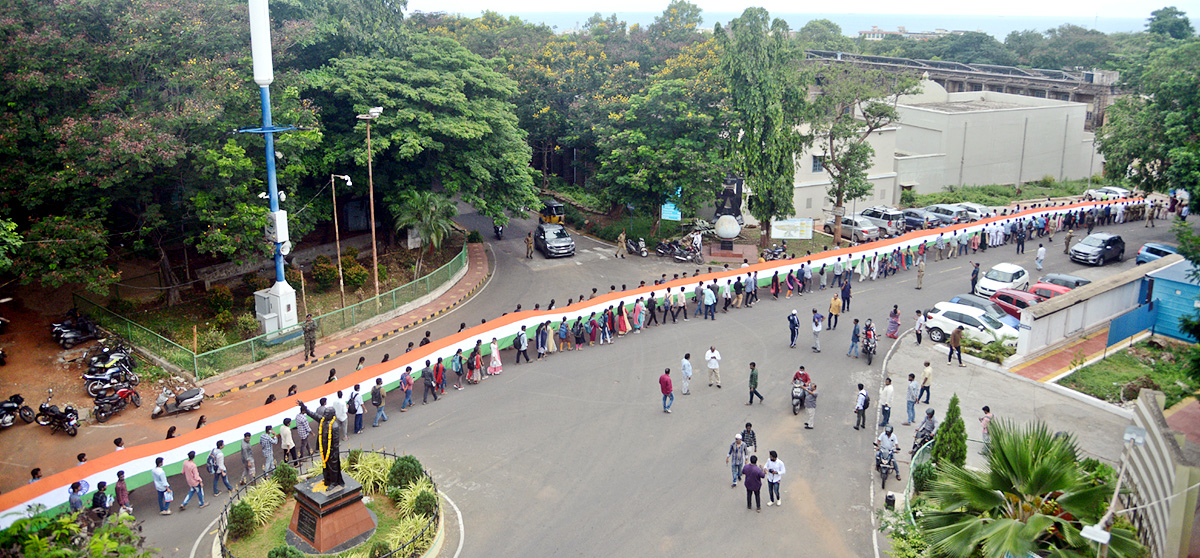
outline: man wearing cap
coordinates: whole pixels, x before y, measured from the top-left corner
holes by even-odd
[[[742,434],[735,434],[734,442],[732,443],[726,460],[727,464],[732,464],[732,474],[733,480],[730,488],[736,488],[737,482],[741,480],[742,473],[742,469],[744,465],[746,453],[746,447],[742,439]]]
[[[795,348],[797,338],[800,324],[798,319],[797,310],[793,309],[787,319],[790,332],[790,348]]]
[[[305,353],[306,361],[311,358],[315,359],[315,352],[317,325],[313,319],[311,314],[307,314],[305,321],[302,326],[305,348]]]

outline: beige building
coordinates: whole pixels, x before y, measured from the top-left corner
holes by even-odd
[[[811,218],[823,221],[835,204],[828,198],[828,189],[831,183],[829,175],[822,165],[824,153],[818,140],[812,147],[796,157],[795,187],[793,194],[796,218]],[[879,130],[868,138],[868,142],[874,150],[875,154],[872,166],[867,172],[873,190],[867,199],[846,203],[848,212],[881,204],[893,204],[899,201],[897,174],[891,159],[896,150],[898,127],[890,126]]]
[[[1084,130],[1087,104],[987,91],[949,93],[933,81],[925,81],[922,94],[902,97],[897,105],[900,115],[899,131],[897,135],[894,168],[902,188],[911,188],[920,193],[938,192],[951,185],[1020,184],[1051,177],[1057,180],[1085,178],[1101,171],[1103,159],[1095,150],[1094,134]]]

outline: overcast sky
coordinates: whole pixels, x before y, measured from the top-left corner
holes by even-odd
[[[1056,0],[1008,0],[1004,2],[964,2],[960,0],[911,0],[902,4],[892,0],[859,0],[855,2],[820,4],[798,3],[793,0],[768,0],[752,3],[724,0],[692,0],[706,12],[740,12],[750,6],[761,6],[774,13],[808,13],[909,14],[1033,16],[1057,16],[1124,18],[1145,18],[1152,11],[1167,5],[1174,5],[1193,15],[1200,10],[1200,0]],[[647,2],[643,0],[608,0],[601,2],[576,3],[559,0],[513,0],[505,3],[492,0],[409,0],[409,10],[413,11],[458,13],[468,16],[474,16],[488,9],[506,14],[536,12],[600,12],[606,14],[617,12],[661,12],[670,1]]]

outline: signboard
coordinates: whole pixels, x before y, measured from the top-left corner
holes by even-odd
[[[667,203],[662,205],[661,210],[661,217],[663,220],[676,221],[681,221],[682,219],[681,211],[676,207],[674,203]]]
[[[838,216],[844,216],[845,214],[845,209],[844,205],[839,207],[834,207],[831,212],[833,215]]]
[[[787,220],[779,220],[771,222],[771,237],[774,239],[813,239],[813,226],[814,224],[812,219],[789,219]]]

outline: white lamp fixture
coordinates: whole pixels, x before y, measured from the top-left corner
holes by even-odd
[[[271,52],[270,23],[268,0],[248,0],[253,66],[253,74],[255,82],[261,87],[267,86],[273,83],[273,64]]]

